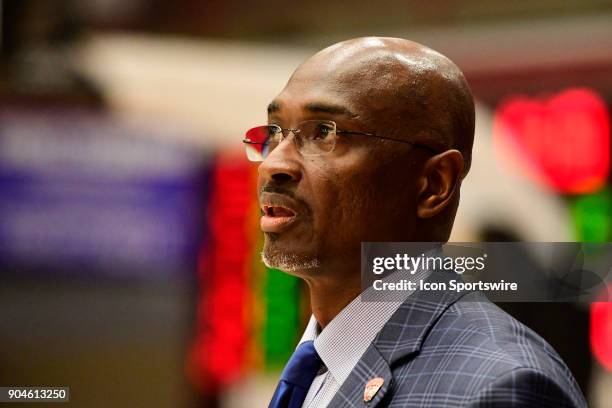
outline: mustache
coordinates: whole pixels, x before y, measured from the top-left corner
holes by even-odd
[[[311,214],[312,212],[311,208],[305,200],[298,196],[292,191],[277,185],[269,184],[262,186],[259,190],[260,201],[261,199],[261,193],[274,193],[286,196],[290,198],[298,203],[306,210],[308,214]]]

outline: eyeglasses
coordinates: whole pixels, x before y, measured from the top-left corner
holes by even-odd
[[[315,156],[330,153],[334,149],[338,134],[351,134],[360,135],[410,144],[416,147],[424,148],[435,154],[439,152],[429,146],[415,142],[381,136],[369,133],[338,130],[335,122],[328,120],[308,120],[299,123],[295,129],[283,128],[274,124],[254,127],[247,131],[243,142],[245,145],[247,157],[250,161],[259,162],[264,160],[290,133],[294,133],[294,139],[299,152],[304,156]]]

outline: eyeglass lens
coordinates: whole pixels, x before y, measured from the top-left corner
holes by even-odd
[[[310,120],[299,123],[295,129],[283,129],[276,125],[267,125],[255,127],[247,131],[245,146],[248,159],[252,161],[261,161],[267,157],[280,143],[284,138],[288,137],[290,132],[294,133],[295,142],[299,152],[303,155],[319,155],[332,151],[335,145],[335,138],[336,124],[332,121]]]

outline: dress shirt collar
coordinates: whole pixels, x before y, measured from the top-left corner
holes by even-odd
[[[338,384],[342,384],[347,379],[351,372],[384,325],[412,292],[404,291],[401,297],[391,301],[363,301],[360,295],[353,299],[322,331],[313,314],[299,343],[314,339],[314,347],[325,365]],[[428,275],[427,271],[420,271],[411,278],[418,280]],[[374,290],[371,287],[365,290]]]

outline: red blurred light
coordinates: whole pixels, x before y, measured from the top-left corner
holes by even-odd
[[[522,169],[539,181],[560,192],[577,194],[594,192],[603,186],[607,178],[610,165],[610,121],[605,102],[593,91],[585,89],[570,89],[546,99],[531,99],[527,97],[514,97],[501,104],[495,115],[493,131],[498,154],[506,157],[509,149],[515,153]]]
[[[591,349],[595,357],[600,364],[608,370],[612,371],[612,302],[595,302],[591,304],[590,315],[590,333]],[[612,294],[612,285],[609,290]]]
[[[241,153],[240,158],[220,156],[217,161],[212,182],[212,191],[207,220],[210,234],[207,247],[203,250],[199,267],[199,278],[202,291],[198,312],[196,327],[197,332],[188,360],[188,374],[193,384],[209,392],[217,392],[240,377],[246,363],[251,328],[249,322],[251,262],[254,245],[250,220],[254,209],[253,196],[254,187],[253,167],[243,158]]]

